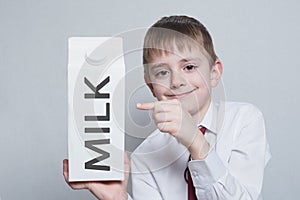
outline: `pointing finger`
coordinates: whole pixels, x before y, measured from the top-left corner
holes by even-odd
[[[139,103],[136,105],[137,109],[142,110],[152,110],[154,108],[155,104],[155,102],[150,102],[148,103]]]

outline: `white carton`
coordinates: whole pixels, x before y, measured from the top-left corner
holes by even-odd
[[[124,180],[124,119],[125,69],[122,42],[122,38],[96,37],[74,37],[69,39],[68,83],[68,139],[69,161],[69,181]]]

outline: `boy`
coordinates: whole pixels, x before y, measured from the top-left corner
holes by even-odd
[[[131,166],[133,195],[134,199],[149,199],[153,200],[164,199],[231,199],[261,199],[260,195],[263,181],[264,168],[270,157],[265,133],[263,116],[259,110],[250,104],[229,102],[213,102],[211,98],[211,90],[218,85],[222,74],[222,64],[215,54],[211,37],[206,29],[198,20],[185,16],[172,16],[162,18],[151,27],[146,34],[144,42],[143,59],[145,74],[145,81],[158,102],[142,103],[137,104],[137,108],[141,110],[152,110],[152,117],[159,129],[152,134],[136,149],[131,158]],[[125,181],[119,182],[107,182],[69,183],[73,189],[80,189],[87,188],[100,199],[127,199],[126,189],[128,177],[127,172]],[[64,173],[67,183],[67,161],[64,161]],[[129,164],[126,156],[125,163],[126,169],[129,170]]]

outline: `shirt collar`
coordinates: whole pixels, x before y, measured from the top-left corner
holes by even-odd
[[[204,127],[210,131],[216,134],[220,131],[223,124],[224,118],[224,103],[222,102],[217,102],[211,101],[210,105],[203,119],[199,125]]]

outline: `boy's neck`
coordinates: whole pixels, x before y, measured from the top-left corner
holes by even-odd
[[[193,120],[198,124],[200,124],[204,118],[210,106],[211,102],[211,98],[209,98],[205,105],[204,105],[200,108],[198,112],[192,115]]]

